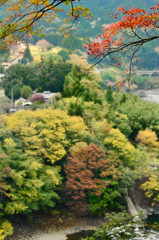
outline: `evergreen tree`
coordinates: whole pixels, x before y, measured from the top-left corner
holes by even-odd
[[[24,65],[25,64],[29,63],[33,61],[33,58],[30,51],[29,45],[27,45],[26,49],[25,49],[23,57],[21,61]]]
[[[63,58],[63,62],[65,62],[70,59],[68,52],[64,50],[62,50],[58,52],[58,56],[59,55]]]
[[[106,93],[106,99],[108,103],[112,103],[113,101],[113,91],[112,86],[109,85]]]
[[[125,103],[127,99],[126,93],[125,95],[124,93],[120,102],[120,104]]]

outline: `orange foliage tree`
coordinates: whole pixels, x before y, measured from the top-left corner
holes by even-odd
[[[88,209],[88,205],[87,198],[90,191],[97,195],[101,195],[101,189],[105,189],[107,182],[102,176],[103,172],[107,170],[107,163],[105,159],[106,157],[104,150],[93,143],[88,146],[80,150],[78,148],[77,152],[73,151],[71,152],[71,156],[67,158],[67,163],[65,166],[66,182],[64,187],[64,191],[68,199],[67,203],[71,208],[76,210],[81,213],[85,213]]]

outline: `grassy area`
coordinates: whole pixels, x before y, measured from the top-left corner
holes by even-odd
[[[31,45],[29,45],[32,56],[36,58],[38,56],[45,55],[43,56],[50,54],[56,54],[63,48],[59,47],[54,47],[49,50],[44,51],[42,50],[38,47],[30,44]]]
[[[42,50],[38,47],[34,45],[30,44],[29,47],[32,55],[34,59],[34,61],[40,61],[40,56],[43,55],[43,56],[51,54],[56,54],[63,48],[59,47],[54,47],[49,50],[45,50],[45,51]],[[10,56],[10,60],[12,60],[16,58],[17,56],[17,54],[11,54]],[[21,53],[22,55],[24,54],[22,53]]]

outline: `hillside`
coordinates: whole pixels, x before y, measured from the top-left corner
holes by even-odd
[[[110,14],[114,13],[115,14],[121,5],[128,9],[133,6],[141,8],[148,9],[153,5],[157,4],[158,0],[139,0],[141,1],[133,0],[130,2],[126,0],[122,1],[116,0],[108,1],[110,0],[86,0],[88,1],[81,0],[80,3],[88,8],[92,11],[94,15],[94,19],[90,20],[84,19],[80,19],[80,21],[75,24],[76,30],[71,31],[71,36],[68,40],[63,38],[63,34],[57,34],[58,29],[62,27],[70,27],[70,24],[64,24],[64,19],[65,15],[64,13],[58,14],[58,18],[54,21],[48,23],[41,20],[40,27],[44,33],[46,40],[53,44],[55,46],[59,45],[65,48],[73,50],[75,49],[79,49],[83,51],[83,45],[90,40],[88,38],[95,38],[102,33],[102,30],[106,24],[117,21]],[[141,49],[138,57],[135,64],[139,69],[154,69],[155,67],[159,68],[159,54],[155,52],[155,48],[159,45],[157,40],[152,42],[145,45],[144,49]],[[33,43],[40,39],[36,35],[33,38]],[[145,61],[145,59],[149,59],[149,62]],[[66,12],[69,11],[65,7]]]
[[[159,105],[141,98],[133,93],[133,89],[140,88],[140,95],[145,96],[144,88],[159,88],[158,74],[159,62],[159,47],[158,42],[153,42],[145,48],[145,56],[141,51],[133,63],[134,70],[143,69],[142,71],[132,71],[132,78],[127,80],[127,71],[130,60],[130,52],[125,57],[122,65],[111,63],[111,50],[118,51],[118,40],[121,48],[119,37],[123,39],[128,50],[134,51],[128,41],[122,34],[130,36],[130,30],[141,29],[141,40],[143,36],[143,31],[149,27],[151,32],[158,16],[154,15],[155,20],[147,26],[147,20],[152,17],[141,10],[142,18],[136,20],[136,9],[126,12],[128,16],[128,23],[116,24],[110,26],[108,34],[104,35],[101,45],[93,44],[105,56],[109,54],[98,66],[92,67],[83,47],[86,42],[94,39],[102,30],[103,26],[115,20],[108,13],[115,12],[120,4],[119,0],[106,1],[102,0],[80,0],[84,5],[89,7],[95,14],[95,20],[79,19],[77,30],[65,37],[56,30],[62,26],[69,27],[68,21],[64,23],[64,13],[58,14],[54,20],[48,23],[44,20],[39,21],[45,37],[32,35],[26,30],[29,35],[14,44],[7,43],[10,49],[7,54],[4,49],[0,51],[0,70],[2,74],[0,85],[0,179],[0,240],[46,240],[50,239],[59,240],[67,239],[61,232],[64,238],[59,238],[53,235],[42,238],[37,235],[35,226],[40,226],[40,235],[44,232],[42,226],[46,226],[47,231],[56,231],[56,225],[60,232],[66,227],[70,231],[75,226],[77,217],[83,218],[82,223],[87,228],[89,217],[96,220],[100,217],[99,226],[105,215],[106,222],[98,228],[92,236],[81,236],[72,238],[68,236],[67,240],[111,240],[159,239],[159,233],[153,239],[148,233],[144,214],[135,215],[139,208],[158,217],[159,209]],[[158,1],[142,0],[129,3],[125,0],[121,2],[127,8],[134,5],[147,8]],[[140,198],[140,193],[136,189],[136,185],[142,192],[143,198],[148,200],[139,203],[135,200]],[[159,220],[151,224],[150,228],[159,228]],[[75,231],[81,231],[79,220]],[[54,0],[55,4],[70,1]],[[27,232],[20,224],[29,226]],[[133,205],[133,212],[125,213]],[[19,238],[16,237],[20,228],[21,230]],[[136,43],[136,36],[130,38]],[[148,209],[144,202],[149,202]],[[140,18],[140,8],[137,14]],[[154,71],[144,71],[150,68]],[[37,7],[36,0],[33,6]],[[135,18],[136,25],[132,24]],[[143,237],[146,231],[147,238]],[[142,20],[146,25],[141,25]],[[125,54],[122,50],[121,57]],[[37,236],[32,236],[33,231]],[[7,25],[11,31],[13,28]],[[96,57],[100,57],[97,51]],[[131,13],[135,10],[135,15]],[[114,40],[109,42],[109,38]],[[41,4],[41,0],[37,3]]]

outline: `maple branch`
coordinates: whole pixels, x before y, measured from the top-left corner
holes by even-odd
[[[93,56],[95,60],[99,59],[92,65],[94,66],[102,62],[105,57],[114,54],[121,52],[123,56],[124,55],[131,50],[132,54],[130,59],[128,81],[129,87],[131,82],[132,68],[133,59],[140,48],[145,44],[149,42],[159,38],[158,24],[159,22],[159,4],[158,4],[150,9],[151,13],[147,13],[147,11],[143,9],[136,8],[134,7],[126,11],[124,7],[120,7],[117,13],[114,18],[116,19],[118,13],[122,12],[124,16],[121,20],[115,23],[110,24],[102,31],[104,31],[102,35],[98,35],[97,40],[100,39],[94,43],[87,43],[85,47],[89,56]],[[114,65],[121,65],[119,63]]]
[[[129,44],[124,43],[124,44],[119,46],[118,48],[114,48],[110,49],[110,51],[105,52],[107,53],[101,53],[102,58],[96,63],[92,66],[94,66],[101,62],[105,57],[115,53],[122,52],[122,50],[124,50],[131,46],[135,46],[142,45],[148,42],[159,38],[159,35],[155,36],[154,36],[147,38],[140,39],[136,41],[128,43]],[[96,59],[100,56],[97,56],[93,59]]]

